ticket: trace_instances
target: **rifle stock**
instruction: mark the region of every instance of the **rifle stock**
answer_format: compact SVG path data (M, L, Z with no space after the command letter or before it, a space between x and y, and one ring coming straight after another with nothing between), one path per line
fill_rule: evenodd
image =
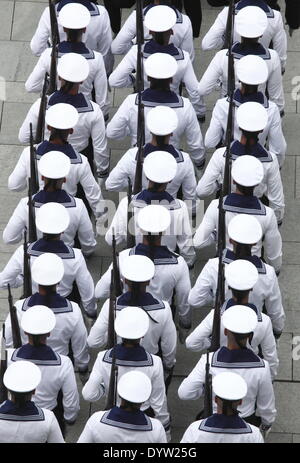
M38 118L36 132L35 143L40 143L44 140L45 118L46 109L47 103L47 97L46 92L47 94L48 80L48 74L46 73L45 75L43 87L42 91L40 104Z
M107 345L108 349L113 349L112 354L112 360L110 376L109 387L105 408L105 410L108 410L115 406L116 402L117 376L118 373L116 364L116 360L115 347L117 343L116 335L114 327L115 318L116 302L116 297L114 281L114 273L112 269L111 274L110 294L109 311L108 334L108 340Z
M116 243L114 231L113 229L112 241L113 259L113 275L114 283L115 293L117 297L121 295L123 291L122 289L122 285L121 281L119 268L118 263L118 254L116 250Z
M1 349L1 353L0 374L0 403L1 403L8 399L7 390L4 384L3 379L5 372L7 368L7 354L6 350L5 333L5 325L3 322L2 328Z
M30 261L30 257L28 254L27 232L25 229L24 235L23 254L24 252L23 261L23 273L24 277L23 286L23 293L22 298L26 298L31 296L32 294L32 285L31 274Z
M37 168L37 164L36 160L34 144L33 135L32 123L30 123L30 177L29 181L31 184L31 189L33 195L39 191L39 184Z
M13 300L11 292L10 286L8 283L8 297L9 309L11 324L12 335L13 341L13 346L14 348L18 348L22 346L22 342L21 337L19 324L17 315L16 308L13 304Z
M131 248L135 246L135 236L130 232L130 228L132 228L133 224L132 225L133 214L133 210L131 202L132 200L132 186L130 178L128 176L128 184L127 197L128 201L127 212L127 248Z
M28 239L29 243L34 243L37 239L37 233L35 219L35 214L33 202L32 197L31 182L31 178L29 179L28 190Z

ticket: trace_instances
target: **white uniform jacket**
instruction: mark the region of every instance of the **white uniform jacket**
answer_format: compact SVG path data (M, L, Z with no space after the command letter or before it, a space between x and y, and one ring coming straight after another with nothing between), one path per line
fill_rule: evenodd
M32 399L39 407L53 410L57 405L57 396L59 391L62 390L63 397L64 419L68 421L74 421L77 417L79 410L79 397L73 365L69 357L58 354L47 345L36 347L26 344L17 349L8 349L8 365L13 362L23 360L30 361L35 364L40 368L42 376L41 381L36 389Z
M0 443L10 443L14 444L19 443L64 443L64 440L56 418L53 412L44 408L40 408L31 401L26 403L26 404L22 410L22 415L20 415L20 409L16 407L12 401L7 400L0 406Z
M249 95L242 95L240 89L237 89L234 94L234 123L233 140L241 140L241 132L239 129L236 119L236 109L243 103L251 101L261 103L267 111L268 115L268 122L266 128L259 135L259 143L264 146L267 144L270 151L276 155L280 166L282 166L284 162L287 147L282 128L282 124L279 110L275 103L268 100L264 94L260 92ZM209 127L205 135L205 145L207 149L216 147L221 140L225 145L225 136L226 132L229 106L228 97L218 99L214 107Z
M28 308L37 305L43 305L49 307L55 315L56 319L56 324L50 335L47 339L47 343L56 353L67 356L69 352L69 341L71 345L74 359L75 367L81 370L85 370L88 366L90 358L87 343L87 332L82 315L81 311L77 303L69 301L61 296L57 293L53 293L50 298L43 296L38 293L34 293L31 297L17 301L14 305L16 307L20 328L22 344L27 343L27 337L21 327L21 319ZM5 335L7 347L13 347L13 342L10 316L8 315L5 321Z
M156 246L154 255L155 275L151 280L147 290L156 298L168 301L171 306L174 293L176 293L176 306L178 311L180 325L185 327L190 328L191 324L191 313L188 302L189 291L191 286L189 271L187 264L182 257L175 253L170 251L166 246ZM101 278L98 282L95 289L95 298L108 298L110 294L110 286L112 263L107 271L103 274ZM141 243L134 248L123 250L119 255L119 263L129 255L143 255L150 258L150 247Z
M68 245L72 247L74 244L74 240L77 232L81 247L81 249L85 256L92 254L97 244L94 233L92 224L85 205L81 199L73 197L63 190L59 190L55 192L49 192L42 190L32 197L34 209L37 209L49 202L54 202L62 204L68 211L70 218L70 222L68 227L62 235L62 240ZM23 238L24 229L28 229L28 197L21 199L13 213L8 223L3 232L3 240L5 244L15 244L20 242ZM42 233L37 230L37 235L38 239L42 237Z
M176 329L173 321L170 307L168 302L154 298L150 293L145 293L140 297L139 306L148 313L150 326L148 331L142 340L141 345L149 352L156 355L159 351L159 340L161 344L162 358L165 368L171 369L175 363L177 338ZM89 347L94 348L99 348L106 345L107 341L109 314L109 299L104 304L96 321L92 327L87 340ZM131 300L131 294L128 292L121 295L117 300L116 308L117 312L128 306L132 306Z
M97 216L97 207L102 198L101 190L92 173L88 160L85 156L74 150L71 144L67 143L64 145L57 145L45 140L45 141L36 146L35 156L37 161L38 162L42 155L50 151L60 151L69 157L71 164L70 170L67 179L62 188L75 197L78 183L80 183L84 191L85 195L94 214ZM27 180L30 176L30 148L28 147L23 150L13 171L8 179L8 188L13 191L21 191L27 188ZM39 174L39 180L40 188L43 188L44 183Z
M99 352L88 381L84 386L82 390L83 399L92 402L98 401L104 394L108 395L111 370L112 358L112 352L115 348L116 364L118 371L118 382L123 374L137 369L147 375L151 381L152 387L151 395L146 403L145 401L140 409L145 410L151 406L155 414L156 418L160 420L166 429L170 426L170 419L167 407L163 369L161 359L157 356L151 354L141 346L137 346L133 348L127 348L122 344L118 344L112 349ZM118 398L117 405L120 405L120 398Z
M257 6L263 9L267 15L268 19L268 26L262 37L258 40L266 47L268 47L272 41L274 50L277 52L280 58L282 68L284 69L287 57L287 39L281 13L270 8L264 0L241 0L235 7L235 15L243 8L247 6ZM214 23L204 37L202 41L202 50L209 50L217 48L222 48L224 44L225 35L228 13L228 7L225 7L218 15ZM234 31L234 41L240 40L240 36Z
M89 272L81 250L67 246L63 241L48 241L41 239L29 245L28 250L31 266L37 256L47 252L55 253L63 259L64 269L65 270L63 279L58 286L57 291L61 296L66 297L72 292L73 283L76 281L81 298L82 304L86 312L93 314L96 308L96 303L94 297L94 285L93 280ZM23 244L16 249L4 269L0 274L0 287L5 288L8 282L13 289L23 284L23 261L24 257ZM38 288L35 282L32 283L33 292L37 292Z
M259 428L246 422L240 417L238 415L234 416L228 416L221 414L215 414L203 420L194 422L188 427L179 443L238 443L242 444L255 443L264 443L264 441Z
M150 109L159 105L168 106L175 110L178 118L178 126L170 139L170 143L180 150L181 138L185 136L189 152L193 160L197 165L201 163L205 156L205 150L201 130L194 110L190 102L187 98L180 97L173 92L163 92L150 89L146 89L142 94L142 101L144 108L145 120ZM127 136L131 136L131 143L134 147L137 142L137 126L138 104L138 98L137 94L133 94L126 97L107 126L107 138L121 139ZM145 128L145 139L146 143L150 142L152 137L146 126Z
M114 443L118 444L123 443L129 444L138 443L167 443L165 430L159 420L149 417L141 411L129 412L118 407L115 407L110 410L97 412L92 415L87 422L77 442L78 443Z
M279 167L276 155L265 150L263 146L258 143L250 147L247 152L247 147L236 140L232 143L230 149L232 163L241 156L248 154L253 156L257 159L262 162L264 173L264 177L262 181L254 190L254 194L260 199L264 194L269 200L269 205L274 211L278 222L283 221L284 211L284 198L283 189ZM212 194L217 191L219 183L221 183L224 176L226 153L226 148L218 148L213 154L207 166L203 175L199 181L196 190L198 197L204 198ZM233 182L231 186L231 191L236 191Z
M263 205L259 199L254 196L244 196L236 193L232 193L223 199L223 207L225 211L226 237L226 247L232 250L232 245L229 241L227 230L228 224L235 215L240 213L254 215L260 223L262 227L264 240L263 242L265 257L270 265L272 265L276 271L280 271L282 260L282 241L274 212L271 208ZM212 200L205 213L203 219L194 236L194 247L199 248L206 247L211 240L211 234L215 232L218 228L218 200ZM253 247L252 251L254 255L261 257L261 251L262 243L261 241Z
M257 355L259 352L259 346L260 346L263 357L269 364L272 381L276 376L279 363L275 339L272 330L272 326L270 318L258 310L254 304L245 304L256 312L258 320L258 323L254 331L253 339L251 340L251 344L248 344L248 348L251 348ZM186 348L195 351L202 351L206 350L210 347L211 343L212 330L213 326L214 310L212 310L193 331L186 339ZM227 299L222 306L220 310L221 315L220 332L220 346L227 346L227 338L224 333L224 327L222 317L226 309L236 304L233 299Z
M248 260L256 266L259 275L259 279L252 290L249 294L249 302L253 304L262 312L264 305L271 320L274 332L281 333L284 327L285 317L278 280L273 267L265 263L258 257L253 255L248 257L243 257L243 259ZM194 308L214 304L217 287L218 269L218 258L214 258L208 260L198 277L193 288L191 289L188 300L189 305ZM235 254L230 249L224 249L223 264L228 264L236 260ZM225 281L225 297L228 298L231 294Z
M69 141L75 150L80 152L87 148L89 144L89 138L91 137L93 145L94 161L98 171L105 171L109 165L109 156L107 148L107 143L105 133L105 127L104 118L101 110L97 104L89 100L80 92L76 95L64 94L59 90L51 95L48 101L48 107L58 103L66 103L70 104L76 108L80 117L73 133L69 137ZM30 133L29 126L32 122L33 132L33 136L35 137L40 105L40 97L30 108L22 125L19 131L19 141L22 143L29 143L30 139ZM49 139L49 131L45 126L45 138Z
M223 346L214 353L209 353L210 371L212 377L220 373L230 371L238 374L243 377L247 384L247 393L238 409L242 418L246 418L252 415L256 411L256 415L261 417L263 425L271 425L275 420L276 415L274 391L271 380L270 370L268 362L260 358L250 349L241 349L231 350ZM205 377L206 356L204 354L189 375L181 384L178 390L178 395L181 400L195 400L202 396L204 391ZM216 414L217 408L214 400L215 396L213 393L213 410Z
M140 209L150 204L158 204L164 206L170 211L171 217L171 222L170 226L166 231L162 238L162 244L167 246L170 250L174 251L177 245L181 254L189 265L193 265L195 258L195 253L192 241L192 234L187 207L183 201L174 198L166 192L157 193L153 193L147 190L143 190L140 194L133 196L130 207L133 206L133 218L129 225L129 230L136 236L136 243L142 242L142 234L137 225L137 215ZM105 239L108 244L112 246L112 234L114 230L117 245L126 242L127 232L127 224L128 198L124 197L120 202L109 229L105 235Z

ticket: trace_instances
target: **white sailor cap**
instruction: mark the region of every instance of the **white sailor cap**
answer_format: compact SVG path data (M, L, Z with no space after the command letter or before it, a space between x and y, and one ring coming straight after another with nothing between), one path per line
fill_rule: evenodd
M149 233L158 235L156 234L162 233L166 231L170 225L171 221L171 216L169 211L165 207L158 205L148 205L141 209L138 215L137 223L142 232L146 234Z
M145 160L144 158L143 168L145 175L148 179L156 183L167 183L173 180L176 175L177 171L177 163L174 157L170 153L163 151L154 151L146 156Z
M257 38L262 36L266 30L268 26L268 19L266 13L260 8L256 6L248 6L241 9L236 16L235 23L236 32L242 37L249 38Z
M246 214L238 214L228 223L228 232L229 238L238 243L244 244L253 245L257 243L261 240L263 233L260 223L256 217Z
M252 333L255 329L258 323L257 316L254 310L247 306L243 305L237 305L230 307L223 313L222 318L223 326L227 329L233 333L240 334L245 334Z
M41 305L37 305L31 307L25 311L22 317L21 322L21 326L24 331L29 334L36 335L40 335L50 333L54 328L56 324L56 318L52 310L45 306Z
M32 278L34 282L40 285L47 286L55 285L61 281L64 275L64 267L62 259L57 255L53 253L43 253L35 259L32 265L31 270Z
M248 187L259 185L263 179L264 173L263 164L258 159L253 156L245 155L239 157L234 161L231 172L232 178L237 184Z
M120 261L120 271L123 277L129 281L138 282L146 282L152 279L155 273L155 268L154 264L151 259L145 256L139 255L130 255Z
M144 21L145 26L151 31L156 32L163 32L168 31L173 28L176 23L177 19L176 14L174 10L168 6L162 5L158 5L149 9L145 16Z
M59 60L57 67L57 72L59 76L66 81L74 83L80 83L86 80L89 74L89 65L87 60L81 55L77 53L67 53L62 56Z
M42 377L40 368L36 365L30 361L20 360L21 361L14 362L9 365L6 370L3 377L3 381L6 388L11 391L19 393L27 393L35 390L40 382Z
M37 210L36 215L36 225L38 229L43 233L52 234L59 234L63 232L68 228L70 221L69 213L66 208L62 205L58 203L52 202L44 204Z
M259 277L258 271L254 264L246 260L239 259L232 262L225 266L225 278L227 283L230 288L237 290L244 291L252 289L257 282Z
M262 104L255 102L246 102L239 106L237 110L236 116L238 127L246 131L251 132L258 132L264 130L267 125L268 121L268 114L266 109Z
M167 79L172 78L176 74L178 67L177 63L174 57L168 54L164 53L154 53L147 58L144 63L145 72L147 76L157 79Z
M247 392L247 384L243 377L238 374L231 372L222 372L213 377L212 382L212 386L214 394L220 398L225 400L232 401L237 401L242 399L246 396Z
M71 163L69 157L63 153L58 151L51 151L44 154L41 158L38 164L38 170L41 175L46 178L51 179L62 179L68 175L71 167Z
M146 122L148 130L154 135L163 136L169 135L173 133L176 129L178 125L178 118L176 112L172 108L165 106L157 106L151 109L148 113L146 117Z
M261 57L253 55L246 55L239 60L236 65L236 74L239 81L245 84L252 85L258 85L262 84L266 82L268 78L268 67L265 61Z
M131 339L137 340L145 336L149 328L149 317L145 311L139 307L130 306L125 308L118 312L115 321L115 331L118 336L122 338Z
M89 10L83 5L79 3L69 3L63 7L59 13L58 21L61 26L68 29L83 29L90 23L91 17Z
M117 390L120 397L130 402L135 403L142 403L149 399L152 389L151 381L147 375L139 371L129 371L121 376L118 382Z
M69 104L63 103L57 103L49 108L46 112L45 119L46 124L54 128L63 130L75 128L79 118L79 115L75 107Z

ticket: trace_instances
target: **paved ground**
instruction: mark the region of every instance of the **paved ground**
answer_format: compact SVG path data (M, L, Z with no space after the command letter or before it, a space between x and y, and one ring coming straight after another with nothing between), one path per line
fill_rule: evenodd
M287 318L285 329L279 344L280 368L275 387L278 416L267 442L300 442L300 362L292 359L293 337L300 336L299 288L300 284L300 157L298 151L298 133L300 126L300 104L292 99L291 92L296 83L291 80L300 73L300 32L296 32L293 38L288 40L288 62L284 79L286 103L284 123L284 131L288 144L288 155L282 170L286 203L286 211L284 224L281 230L284 243L283 268L279 279ZM19 199L26 194L15 194L7 191L7 179L22 150L17 138L18 130L29 107L36 97L25 92L24 83L36 61L30 50L29 43L47 0L16 1L12 0L0 0L0 80L0 200L3 205L0 210L0 230L2 231ZM169 391L168 399L172 418L172 436L174 442L178 442L187 426L191 423L202 404L194 401L182 402L177 398L177 390L181 381L191 370L198 359L198 354L189 353L184 347L179 345L175 375ZM96 283L110 262L110 250L99 237L97 250L87 263ZM89 414L89 405L81 399L81 409L77 424L68 430L67 440L75 443ZM195 46L197 50L195 64L196 74L200 78L214 53L200 51L200 39L196 39ZM208 6L207 1L203 0L203 22L201 36L207 31L217 14L218 10ZM129 145L128 140L110 143L112 164L114 165ZM0 239L0 270L5 266L16 246L5 246ZM129 91L117 90L111 93L112 115ZM197 265L192 277L197 276L207 259L213 255L212 249L198 255ZM5 291L0 291L0 321L4 320L8 311ZM207 119L209 120L214 101L218 98L216 93L207 98L208 110ZM194 316L194 326L207 314L207 310L199 310ZM101 409L102 402L93 405L93 410ZM20 291L15 290L13 294L16 300L20 295ZM117 200L117 195L105 195L105 197ZM124 10L123 19L127 17L129 10ZM6 98L3 97L5 78ZM204 134L207 127L207 122L202 129ZM282 7L284 2L280 0Z

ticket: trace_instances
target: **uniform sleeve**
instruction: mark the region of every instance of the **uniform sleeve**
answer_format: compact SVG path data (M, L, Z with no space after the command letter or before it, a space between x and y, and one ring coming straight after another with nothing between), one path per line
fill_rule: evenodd
M278 12L275 12L277 18L277 23L275 29L275 33L273 36L272 40L273 44L273 48L278 54L280 59L282 71L285 67L287 58L287 38L282 18L281 14L276 14Z
M172 313L170 307L164 309L167 311L161 336L161 342L162 358L163 364L165 368L170 369L175 365L176 359L177 336L176 329L175 325L172 318ZM165 306L167 303L165 300L164 302Z
M40 18L38 26L34 35L30 43L30 47L34 55L40 56L43 51L48 47L47 42L49 38L50 32L50 22L49 7L46 7Z
M29 149L25 148L22 152L13 171L8 179L8 189L12 191L23 191L27 186L27 172L29 161Z
M89 361L90 357L88 350L87 339L87 330L85 326L83 318L79 307L77 307L78 311L78 317L76 325L74 327L73 332L71 338L71 342L72 348L75 364L75 366L84 371L88 366Z
M267 259L268 263L274 267L275 271L279 271L281 267L282 261L282 239L278 229L276 218L272 209L270 214L269 221L267 225L264 237L264 243L263 241L265 251L265 255Z
M187 378L184 379L180 386L178 390L178 395L181 400L195 400L201 397L203 393L203 389L205 382L205 359L203 355L196 365Z
M129 88L133 86L133 81L130 76L133 70L135 70L137 65L137 46L133 46L125 56L116 68L112 73L109 78L109 83L111 87L115 87L120 88L129 87Z
M196 190L197 195L201 200L211 195L217 191L218 187L218 181L222 175L222 165L224 164L223 155L225 148L220 148L213 154L207 166L203 175L199 181Z
M95 99L102 111L105 106L107 97L107 93L108 89L107 82L105 66L103 58L101 54L96 54L97 71L94 79Z
M62 387L63 398L64 418L68 421L72 421L76 420L80 408L79 403L79 397L74 370L71 360L67 357L65 357L63 382Z
M92 224L87 211L86 207L80 199L80 217L78 229L78 237L81 245L81 249L84 255L88 256L88 255L92 254L95 249L97 244L94 233Z
M261 346L263 357L269 363L271 376L272 380L274 380L277 374L279 362L277 353L276 342L273 334L271 321L269 317L267 316L263 318L266 320L266 328L264 336L261 342Z
M119 107L112 119L108 124L106 130L107 137L113 139L120 139L124 138L130 134L129 125L129 101L128 96Z
M209 127L205 135L205 146L207 149L211 148L215 148L219 143L219 142L223 140L224 134L223 125L222 121L219 100L218 100L215 105L212 114Z
M199 442L196 438L194 430L195 430L195 425L196 423L192 423L186 430L180 442L181 443L197 443ZM200 422L197 422L196 428L198 430Z
M128 201L127 196L121 200L119 204L108 231L105 236L105 240L108 245L112 246L112 233L114 229L116 241L117 246L118 244L125 243L127 235L127 217Z
M186 125L185 134L186 140L191 157L195 163L197 165L201 164L205 157L205 149L202 135L199 123L195 112L191 104L188 100L185 100L185 105L187 105L187 110L185 115L186 119Z
M274 270L271 266L271 268L273 275L272 282L270 282L269 291L267 296L264 301L267 313L271 320L273 329L277 333L281 333L284 328L285 316L284 309L282 303L282 299L277 277Z
M130 156L125 153L121 158L115 167L113 168L108 177L105 184L107 191L127 191L128 185L128 177L133 180L135 172L132 171L131 167L135 165L131 161Z
M105 298L109 298L110 294L111 273L112 269L112 265L111 263L107 271L102 275L95 288L95 295L96 299Z
M277 158L274 154L273 160L268 170L267 183L267 196L269 200L269 205L274 211L278 222L283 220L284 212L284 198L283 189L279 167Z
M183 199L186 200L195 200L196 198L196 188L197 184L193 164L189 156L185 159L186 167L186 172L183 178L182 179L182 187Z
M89 379L82 389L82 394L83 398L87 401L94 402L98 400L103 396L105 392L105 388L103 383L104 379L103 378L101 365L102 361L102 353L98 354L98 355L89 378Z
M157 423L156 435L157 437L155 439L155 443L167 443L167 439L165 430L162 424L157 420L155 420ZM153 418L152 421L154 420Z
M94 105L95 113L96 111L91 128L91 134L93 145L94 155L94 159L96 166L98 172L107 170L109 167L109 152L108 152L106 136L105 125L103 114L98 105Z
M158 360L155 364L156 368L152 378L151 377L152 389L151 394L149 400L150 405L155 413L155 418L159 420L163 425L166 429L170 424L170 417L167 409L167 405L165 389L164 377L162 363L159 357Z
M182 202L181 204L182 208L182 212L181 233L177 235L177 244L179 248L180 252L182 256L186 261L189 266L193 265L194 261L195 261L196 257L195 251L193 246L192 233L189 217L188 210L186 204Z
M213 286L214 281L210 272L210 261L208 261L202 270L197 279L193 287L190 291L188 299L188 303L194 308L197 308L203 306L212 302L214 297Z
M49 72L50 62L50 54L47 48L40 57L33 70L29 76L25 83L25 88L27 92L32 93L40 93L42 90L46 72Z
M12 288L17 288L23 284L23 247L21 246L16 249L16 250L6 265L4 269L0 274L0 288L6 288L8 283L9 283Z
M132 12L125 22L121 29L113 41L111 47L112 53L115 55L120 55L125 54L129 51L132 46L132 41L136 35L136 31L135 12Z
M268 143L270 152L274 153L277 157L278 162L280 167L282 167L285 159L286 152L287 146L285 138L283 134L282 128L282 124L280 115L278 107L274 105L274 109L273 113L268 134Z
M185 33L181 42L180 46L183 50L188 52L190 56L191 62L193 62L195 57L195 53L193 39L193 32L191 23L190 19L187 15L184 17L185 29Z
M94 421L93 416L91 416L85 425L85 426L77 442L78 443L96 443L94 439L93 432L94 423L92 422Z
M214 310L212 310L202 321L186 339L186 348L193 351L202 351L209 348L211 344L212 327L213 323Z
M84 258L81 252L80 252L78 264L76 273L75 277L84 310L92 315L96 310L96 304L94 296L94 283L90 273L88 269Z
M224 18L228 19L227 18L228 14L228 6L219 13L215 21L211 27L202 40L202 48L204 51L209 50L222 48L224 43L226 25L226 21L224 24Z
M272 425L275 420L276 416L275 399L273 387L271 380L270 368L267 362L265 362L265 367L266 368L262 369L263 373L260 382L258 386L258 392L256 400L256 414L262 418L262 424L268 425Z
M175 288L176 294L176 303L178 310L179 318L179 322L182 327L187 328L191 328L191 320L192 318L191 309L189 305L188 300L189 293L191 286L190 276L188 267L185 261L180 259L180 273L178 276Z
M100 348L106 345L107 341L108 321L108 317L109 301L106 301L103 306L100 312L96 321L92 327L88 336L87 341L89 348Z
M213 200L210 204L205 212L203 219L194 236L194 246L197 248L201 248L206 246L211 243L210 235L216 230L217 226L217 221L218 213L216 200Z
M47 443L65 443L64 439L61 432L58 422L54 414L54 413L49 411L51 414L49 429L47 439Z
M284 108L284 97L282 80L280 60L278 54L274 50L270 50L271 54L273 67L269 75L269 78L267 84L268 91L270 100L274 102L278 107L279 111L282 111Z
M190 100L195 109L197 114L201 113L200 112L200 96L198 90L198 81L196 77L192 63L190 58L187 54L187 51L184 55L188 56L187 65L184 73L183 80L190 98Z
M223 51L217 53L212 60L209 65L202 77L199 83L198 89L200 96L205 96L211 93L214 89L219 79L222 75L222 55Z
M80 179L80 183L84 191L86 198L88 201L90 206L96 216L97 206L102 196L101 190L93 175L89 164L87 160L85 160L84 165Z
M112 42L112 36L111 25L109 15L106 9L103 7L101 10L100 14L102 15L102 26L101 35L99 35L99 38L97 46L97 51L101 53L105 61L106 61L106 56L109 55Z
M21 199L8 222L3 232L3 240L5 244L14 244L18 243L22 240L23 236L23 232L26 226L27 222L26 212L28 211L27 204L27 198L23 198L25 199Z
M39 98L30 108L22 125L19 131L19 133L18 137L20 142L23 143L30 143L30 123L32 123L32 127L33 137L35 139L38 120L39 111L41 99Z

